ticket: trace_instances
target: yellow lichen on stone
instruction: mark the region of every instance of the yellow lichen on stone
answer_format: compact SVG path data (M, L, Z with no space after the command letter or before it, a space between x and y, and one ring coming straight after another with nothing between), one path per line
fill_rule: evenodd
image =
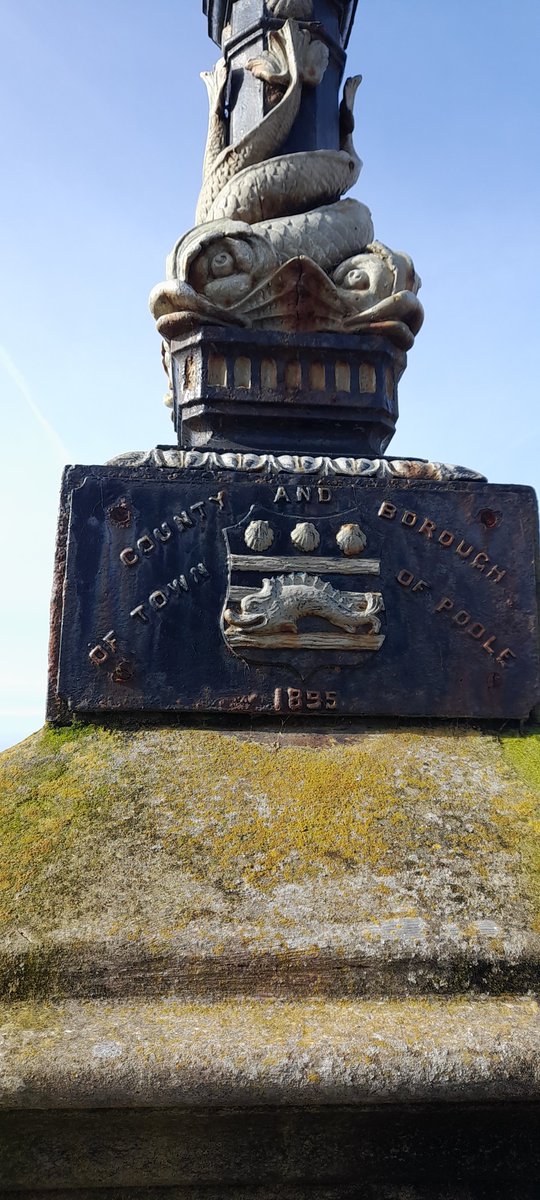
M6 917L14 901L20 911L25 911L25 896L39 887L41 904L44 910L69 901L70 892L79 890L82 884L76 858L78 841L93 832L95 837L94 858L99 857L98 827L104 836L121 821L128 820L133 803L131 794L123 796L119 774L115 772L113 755L114 737L103 730L83 726L57 732L46 729L0 756L0 915ZM121 812L115 820L114 813L120 799Z
M430 998L412 1000L279 1002L253 999L191 1004L173 999L150 1002L136 998L123 1004L91 1000L42 1005L33 1028L25 1005L0 1005L5 1050L13 1069L3 1077L0 1099L5 1107L21 1107L21 1096L30 1108L109 1108L141 1107L143 1096L147 1107L218 1107L222 1109L281 1103L357 1104L367 1101L474 1101L536 1099L538 1092L539 1005L529 998Z
M192 925L198 939L212 928L212 953L219 957L228 952L232 928L237 945L248 947L271 936L273 946L286 948L298 933L298 904L305 913L302 952L317 954L323 929L339 952L339 929L349 929L352 903L364 946L374 946L408 921L413 927L436 919L468 945L480 921L498 924L489 935L493 950L507 929L530 921L536 873L530 848L537 828L536 798L527 784L517 779L495 737L448 727L382 729L352 736L234 733L191 728L109 730L90 725L57 733L48 729L0 757L0 914L28 931L71 927L134 943L140 938L167 941Z
M234 748L219 735L210 734L200 743L189 747L191 761L181 764L190 776L189 808L197 814L196 820L182 821L180 828L173 824L166 844L191 862L210 870L231 886L238 882L263 884L277 880L288 882L299 873L316 874L323 863L329 872L363 861L384 870L395 849L395 828L401 825L400 842L406 853L417 841L416 831L408 822L403 800L407 787L419 795L430 789L414 761L400 779L386 773L379 758L363 740L357 745L328 745L323 749L299 747L279 749L238 740ZM174 806L179 817L183 802L180 796Z

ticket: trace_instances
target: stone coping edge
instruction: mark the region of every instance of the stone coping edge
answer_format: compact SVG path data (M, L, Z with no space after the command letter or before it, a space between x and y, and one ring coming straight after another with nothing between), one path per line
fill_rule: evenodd
M531 997L503 998L296 1002L260 1000L187 1005L175 999L130 1003L88 1001L57 1004L7 1004L0 1006L0 1109L46 1109L295 1106L401 1103L534 1101L540 1099L540 1027L538 1002Z
M535 990L540 976L540 937L524 930L507 931L508 938L493 951L494 934L480 935L463 950L432 934L430 944L421 920L411 918L395 922L381 942L362 942L356 956L318 948L310 952L294 950L234 953L225 946L220 953L188 954L158 938L147 944L116 939L110 944L100 940L84 942L75 938L60 943L51 941L22 950L22 936L17 949L0 947L0 1004L4 1001L50 1002L94 1000L127 1003L171 996L185 1004L259 1000L304 1001L313 999L331 1001L399 1000L464 996L519 996Z

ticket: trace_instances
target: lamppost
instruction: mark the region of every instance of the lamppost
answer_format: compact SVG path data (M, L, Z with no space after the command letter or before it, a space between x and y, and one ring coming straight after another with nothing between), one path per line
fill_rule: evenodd
M204 0L210 33L223 52L213 71L204 73L210 108L202 186L193 229L181 235L167 261L167 278L153 290L149 303L165 344L164 359L170 382L168 397L180 446L232 450L331 450L344 454L382 454L392 438L398 414L397 387L423 316L417 293L420 282L410 258L374 240L374 228L369 208L350 194L363 166L354 142L354 103L361 76L344 79L347 46L358 0Z

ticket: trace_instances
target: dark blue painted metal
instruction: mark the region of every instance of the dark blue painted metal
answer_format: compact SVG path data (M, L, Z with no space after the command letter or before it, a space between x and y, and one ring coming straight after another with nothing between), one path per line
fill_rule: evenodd
M334 0L330 3L326 0L315 0L315 19L319 20L323 19L323 11L338 13L340 36L345 47L348 42L359 0ZM203 13L207 16L209 36L219 45L221 45L224 26L230 21L233 7L233 0L203 0ZM255 20L263 6L260 0L242 0L241 8L245 16Z
M208 326L172 344L174 409L173 416L179 445L185 447L295 452L300 445L305 453L380 457L386 450L394 433L398 416L398 385L406 365L406 355L381 336L363 335L283 333ZM241 387L235 385L236 365L240 359L246 368ZM269 387L262 370L263 362L274 369L274 381ZM216 377L216 363L222 364Z
M66 720L73 712L150 713L182 712L457 717L501 719L526 717L540 696L536 599L537 515L532 489L474 482L386 481L257 472L101 467L78 467L67 470L62 529L70 516L64 577L64 537L59 539L57 569L63 588L59 660L52 666L50 719ZM242 644L229 635L239 629L229 615L241 611L241 596L262 589L263 580L289 576L294 572L317 576L340 594L374 590L383 594L379 647L353 648L347 630L312 612L299 617L297 630L265 645L264 634ZM346 557L335 540L340 528L357 523L368 538L363 556ZM316 528L321 543L312 554L303 553L290 536L296 525L307 522ZM272 545L259 552L245 542L247 524L266 520L272 531ZM377 576L364 567L365 559L381 564Z
M229 141L233 143L245 136L263 117L266 111L266 94L264 85L245 69L247 61L260 55L267 45L269 31L284 23L269 13L265 0L244 0L236 3L206 3L204 10L208 17L210 35L221 45L229 67ZM283 153L320 149L337 149L340 143L339 114L339 89L345 65L345 50L353 23L357 5L356 0L313 0L313 16L312 25L327 43L330 53L329 64L319 87L304 89L299 113L291 133L281 148Z

